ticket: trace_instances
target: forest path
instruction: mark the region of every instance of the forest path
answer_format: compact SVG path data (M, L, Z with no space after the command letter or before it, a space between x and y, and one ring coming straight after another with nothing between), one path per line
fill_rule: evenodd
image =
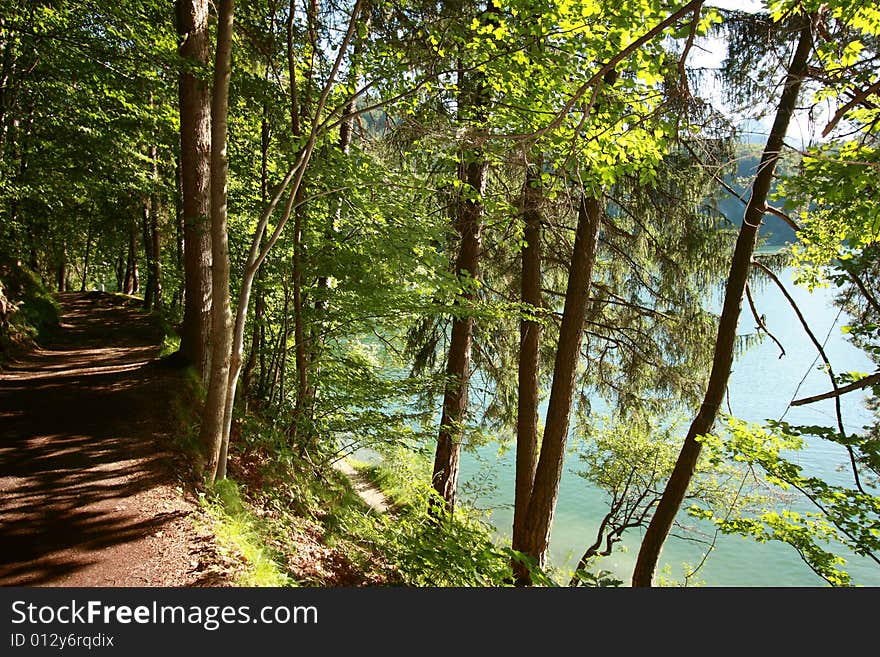
M221 584L209 565L214 554L211 537L196 530L191 519L197 507L185 498L168 445L171 429L171 404L182 371L165 367L157 360L162 331L129 297L93 292L84 294L68 293L59 296L63 311L61 332L52 343L21 358L0 372L0 585L101 586L181 586Z
M380 488L367 479L367 477L346 461L344 459L335 462L334 467L348 478L354 489L367 506L379 513L386 513L391 509L391 505L387 497Z

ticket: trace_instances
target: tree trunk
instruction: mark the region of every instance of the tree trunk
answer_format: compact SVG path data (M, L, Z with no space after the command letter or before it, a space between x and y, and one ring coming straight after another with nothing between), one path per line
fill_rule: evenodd
M123 292L124 290L126 270L126 259L121 253L117 259L115 271L116 279L116 292Z
M162 302L162 278L161 255L161 239L160 230L158 224L159 205L157 196L153 195L151 202L152 209L151 214L151 236L153 260L151 264L153 283L152 293L153 291L152 306L154 310L160 310Z
M812 43L812 22L806 19L787 76L772 129L764 150L738 237L730 268L718 330L711 372L703 402L688 431L678 458L657 508L645 533L633 574L632 586L650 587L660 553L684 498L701 450L698 438L711 431L726 389L733 361L737 326L750 265L774 172L807 67Z
M291 443L307 441L311 431L306 422L307 411L311 399L310 380L310 360L305 337L306 333L305 320L303 315L304 305L302 287L303 271L302 264L304 247L302 241L305 214L302 208L297 208L294 215L293 238L294 242L293 247L292 296L294 323L294 336L295 364L297 375L297 395L290 435ZM305 429L306 435L301 435Z
M519 353L515 493L512 545L513 550L522 551L525 547L524 535L526 514L533 485L537 458L538 433L539 377L540 342L542 330L541 322L523 318L520 322L520 349ZM527 168L523 190L524 246L522 250L521 297L525 312L536 314L543 305L541 290L541 209L542 191L540 185L541 161ZM518 581L523 579L522 565L515 563L514 567Z
M180 158L178 154L175 158L175 179L176 183L175 208L175 276L176 286L172 303L175 308L179 311L183 310L184 294L184 251L185 247L184 240L185 225L182 198L182 186Z
M231 73L231 59L234 0L217 0L218 15L217 42L213 93L211 111L211 147L210 192L212 263L212 349L209 381L200 430L200 442L209 452L208 479L210 485L216 480L226 478L226 451L228 443L227 414L231 423L231 410L227 402L232 359L231 355L232 333L229 280L230 270L228 246L226 189L227 173L228 92Z
M66 245L62 243L61 251L57 271L57 288L59 292L67 292L67 264Z
M181 38L179 54L193 68L180 71L179 78L180 133L181 149L180 155L184 224L184 315L181 331L180 351L199 373L203 382L207 385L210 361L211 301L212 285L211 268L212 250L209 220L209 202L211 143L210 89L204 76L210 59L210 45L208 29L208 0L177 0L177 30Z
M263 318L265 307L264 291L262 287L263 269L257 271L257 283L255 291L255 304L252 328L251 344L246 364L242 376L246 403L249 396L253 394L252 385L253 372L258 362L260 363L260 382L257 387L257 396L262 395L262 383L264 379L265 357L264 352L265 346L263 341L265 334L263 323ZM266 205L269 199L268 184L268 154L271 134L268 119L268 104L264 103L261 124L261 182L260 189L262 206Z
M290 169L261 217L252 238L250 249L242 277L231 342L224 334L223 341L228 348L224 365L227 371L226 382L225 407L222 420L221 444L216 466L217 476L225 476L226 453L231 426L233 402L241 368L245 322L254 278L269 250L273 246L297 205L296 201L310 160L317 142L319 122L348 46L357 26L357 19L361 6L359 1L352 12L345 36L340 44L338 54L322 91L313 115L308 139L295 166ZM221 9L218 36L218 63L225 62L224 82L217 83L220 75L216 75L212 109L212 127L221 124L218 105L222 103L223 187L219 188L223 193L223 216L225 220L225 172L226 108L228 104L229 57L231 46L232 0L227 0L220 4ZM268 222L278 202L289 187L289 192L283 215L278 219L272 234L262 250L261 245ZM219 148L218 131L212 131L212 219L216 211L214 207L215 189L214 163L218 158L214 147ZM228 273L228 250L224 233L223 251L227 258L224 267L227 284L225 290L227 310L229 306ZM218 269L215 259L214 267L215 281ZM213 245L215 258L218 252L218 246ZM216 367L212 363L212 382ZM218 286L214 285L214 293L218 293ZM215 345L214 355L219 354ZM209 400L212 386L209 385ZM204 420L202 430L206 431ZM214 308L218 305L215 297Z
M150 148L150 156L152 164L152 172L151 176L153 188L149 197L150 214L149 231L150 251L151 259L149 263L152 285L150 289L152 294L148 308L155 310L161 310L162 273L161 268L161 242L158 222L160 207L159 199L155 189L158 184L158 168L157 147L153 144Z
M93 216L90 214L88 223L86 247L84 256L84 260L80 292L85 292L87 286L91 244L93 235Z
M461 180L472 188L473 199L460 198L456 212L455 228L460 238L460 248L455 267L455 275L462 283L464 290L455 303L461 310L453 318L446 372L443 408L432 475L432 485L444 503L446 512L452 513L455 506L461 444L464 423L467 410L473 323L470 309L460 307L469 305L476 297L474 282L479 278L479 260L482 247L483 209L481 198L486 190L488 163L481 153L471 151L471 161L461 161L459 175ZM440 509L432 506L432 514L439 515Z
M142 304L143 308L148 311L152 309L152 304L154 296L154 288L156 283L154 275L154 264L153 241L151 235L152 211L150 198L146 197L142 204L142 223L141 223L146 265L146 282L144 290L144 296Z
M544 561L557 500L567 439L577 366L580 361L580 350L601 222L601 202L600 198L583 196L579 204L578 219L572 259L565 299L543 439L522 534L523 551L541 565Z
M262 355L263 346L261 340L264 309L263 293L260 285L263 272L259 272L257 279L258 283L254 307L254 313L252 325L251 343L247 360L242 373L242 385L246 405L250 397L257 391L253 391L253 374L258 362L263 363L264 359Z
M139 289L139 279L137 257L137 225L136 220L132 218L129 224L129 237L124 288L124 293L128 295L135 294Z
M478 148L463 145L459 168L459 180L472 189L466 198L460 193L455 213L454 228L460 239L460 248L455 267L455 274L464 291L454 300L458 310L453 316L447 363L443 407L432 474L432 485L440 500L431 499L428 512L437 520L444 511L452 515L455 507L461 445L467 413L471 354L474 320L468 307L476 298L476 282L479 277L479 261L481 253L484 208L482 198L485 193L489 165L484 153ZM459 120L470 127L483 125L491 97L484 73L477 72L466 73L459 60L458 80L459 86L458 108ZM487 0L486 7L481 16L481 21L496 25L499 9L493 0Z
M158 173L157 150L156 145L151 145L148 150L152 165L150 179L154 189L143 200L142 226L145 256L147 265L147 280L144 293L143 306L146 311L159 310L161 306L161 243L158 223L159 203L155 188L158 183Z
M296 190L296 208L294 212L293 241L292 300L293 307L295 364L297 376L297 395L289 433L291 444L299 442L304 446L311 434L308 418L312 398L310 369L311 365L310 350L306 340L307 332L311 338L312 332L305 327L303 289L303 268L305 256L303 237L307 216L305 208L300 205L304 197L304 182ZM291 81L291 97L290 107L291 129L295 136L300 136L302 131L302 119L309 114L311 107L312 77L317 47L317 5L315 0L306 0L307 31L309 50L309 64L303 80L303 96L300 102L296 86L296 69L293 16L289 17L286 28L288 73ZM305 428L306 436L301 434Z

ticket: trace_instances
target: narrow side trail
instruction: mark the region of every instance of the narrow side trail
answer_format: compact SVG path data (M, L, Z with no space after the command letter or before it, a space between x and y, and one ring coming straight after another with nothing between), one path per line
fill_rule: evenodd
M192 523L195 506L187 500L176 477L172 453L166 450L171 429L170 405L182 371L161 366L157 359L161 335L154 323L126 297L94 292L59 296L64 311L59 338L0 371L0 585L101 586L182 586L223 584L223 578L212 570L214 551L211 536L199 534Z

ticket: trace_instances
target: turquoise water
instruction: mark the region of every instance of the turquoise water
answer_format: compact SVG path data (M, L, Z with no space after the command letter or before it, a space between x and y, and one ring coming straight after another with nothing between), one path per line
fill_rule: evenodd
M805 406L788 408L792 399L828 391L830 385L827 375L818 368L817 353L784 297L773 285L752 292L759 312L766 316L766 324L787 350L781 359L778 348L768 337L736 359L729 387L730 408L738 418L757 422L782 418L794 424L835 425L834 404L831 400ZM720 535L709 558L688 583L712 586L821 586L826 584L801 561L793 548L777 543L760 544L740 537ZM562 569L573 567L586 547L595 540L595 533L608 505L603 493L576 474L576 457L571 454L562 478L557 509L552 530L549 557L551 564ZM501 454L495 444L462 455L461 497L478 508L491 509L491 520L500 536L509 540L514 484L514 449ZM839 328L848 320L832 305L832 290L820 289L811 292L793 285L793 269L780 274L820 342L827 339L825 349L836 371L874 372L875 367L865 354L848 343ZM796 460L807 470L831 481L846 481L839 468L847 462L845 450L816 440ZM668 566L668 579L684 585L684 574L701 561L707 547L688 540L670 537L661 556L661 565ZM597 564L628 583L642 534L633 529L614 553ZM865 395L857 392L844 397L843 414L847 431L857 431L874 418L864 405ZM856 583L880 587L880 568L873 562L853 557L846 566ZM740 333L754 332L754 321L747 307L740 321ZM703 539L712 539L712 526L707 524L696 525ZM802 510L796 499L785 503ZM695 526L695 520L682 517L688 525Z

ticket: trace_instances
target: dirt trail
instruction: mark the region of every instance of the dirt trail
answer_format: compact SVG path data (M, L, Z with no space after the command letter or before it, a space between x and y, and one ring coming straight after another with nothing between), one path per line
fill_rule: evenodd
M33 352L0 372L0 585L103 586L177 586L222 584L211 568L213 549L210 538L194 530L192 518L195 509L178 484L171 454L165 448L170 430L169 405L181 373L157 363L159 334L153 323L126 298L102 293L61 295L64 314L61 334L50 346Z
M360 472L345 460L339 460L334 463L334 467L339 471L347 476L355 490L361 498L370 508L379 513L385 513L389 511L391 507L390 503L383 491L371 482Z

